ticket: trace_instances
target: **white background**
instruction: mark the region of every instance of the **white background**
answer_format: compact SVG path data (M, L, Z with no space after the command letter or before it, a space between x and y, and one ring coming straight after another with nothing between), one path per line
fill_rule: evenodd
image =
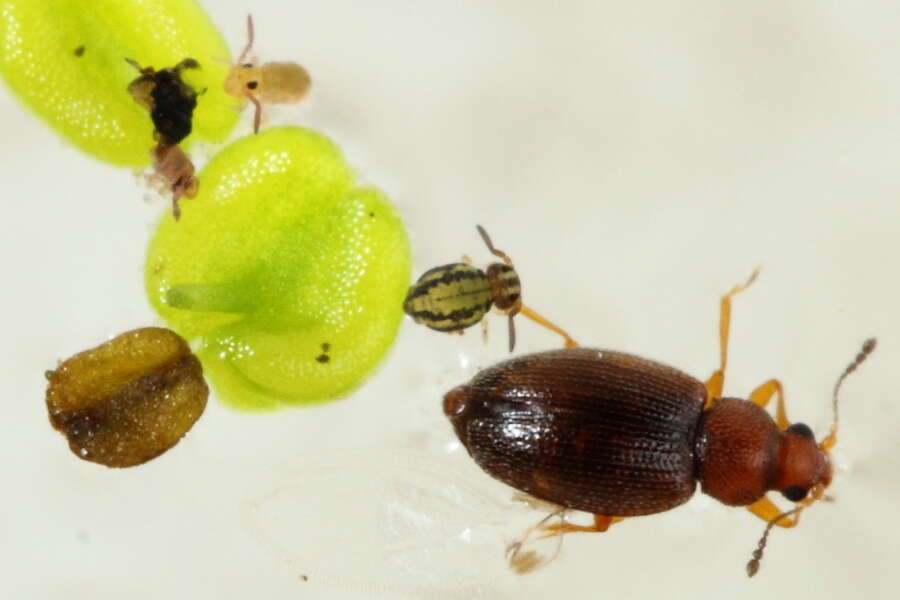
M324 406L259 415L234 413L212 399L203 417L178 447L143 467L117 472L76 459L46 420L43 372L59 360L130 328L156 323L142 290L142 255L154 222L169 206L162 199L146 200L133 175L80 155L0 90L2 330L0 365L0 598L672 598L889 598L897 589L900 477L898 354L900 254L900 10L895 2L687 2L673 3L464 1L207 2L203 3L236 51L243 45L245 11L254 12L260 58L301 61L313 76L313 92L305 103L267 111L268 123L308 125L335 138L362 176L390 194L409 226L416 273L468 254L479 264L489 259L473 227L480 222L515 260L524 282L526 302L563 325L583 344L627 351L671 364L703 380L716 365L718 296L761 264L760 280L735 302L727 395L743 396L770 376L785 383L790 416L822 432L830 422L830 386L867 336L878 335L880 348L845 386L833 503L816 505L796 530L774 532L759 576L748 581L743 570L764 524L748 513L699 496L678 510L617 524L607 535L568 535L556 562L525 578L507 571L502 547L543 515L512 504L510 491L481 472L458 446L440 410L441 393L506 355L504 319L492 316L492 342L483 347L477 328L462 337L444 336L407 322L381 371L353 397ZM558 338L520 319L519 352L558 347ZM236 134L249 132L249 113Z

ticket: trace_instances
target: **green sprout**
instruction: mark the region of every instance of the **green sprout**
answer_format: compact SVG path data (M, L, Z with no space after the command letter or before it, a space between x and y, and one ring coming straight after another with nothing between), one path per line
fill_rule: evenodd
M197 198L184 202L180 222L165 215L149 245L145 272L147 293L153 306L170 327L189 340L199 340L198 355L219 397L232 406L253 409L321 402L344 396L362 383L384 357L395 338L402 316L402 304L410 278L410 250L404 226L387 198L375 188L359 186L336 146L322 135L295 127L280 127L238 140L216 155L199 175L200 186Z
M181 145L186 148L194 141L222 142L239 119L238 101L225 94L223 84L229 69L230 51L204 10L192 0L0 0L0 74L20 100L58 133L89 155L116 165L142 167L149 164L154 128L146 108L138 105L125 89L139 74L125 59L160 69L173 66L186 58L195 58L202 68L186 72L184 80L200 94L194 116L194 131Z

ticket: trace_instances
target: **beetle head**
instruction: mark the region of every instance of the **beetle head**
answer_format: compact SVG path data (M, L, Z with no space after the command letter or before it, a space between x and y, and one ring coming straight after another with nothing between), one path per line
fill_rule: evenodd
M789 500L796 502L804 501L812 491L814 499L821 496L822 492L830 483L832 475L832 468L828 453L817 446L811 429L803 423L792 424L784 433L777 461L776 477L772 487L778 490Z
M779 466L774 487L779 490L790 500L797 502L795 508L778 515L769 521L756 549L747 565L748 576L752 577L758 570L771 528L784 519L793 516L795 521L805 509L824 496L824 490L830 485L832 477L832 467L830 457L830 451L837 443L839 391L844 380L869 356L876 346L876 338L870 338L864 342L862 349L839 377L834 387L832 400L833 422L828 434L817 445L809 427L801 423L794 424L785 431L779 458Z
M876 340L872 338L864 343L862 349L839 377L834 387L832 400L833 414L833 422L828 434L817 445L810 427L802 423L793 424L785 431L780 453L778 472L773 487L779 490L790 500L808 505L822 497L832 478L832 468L829 451L836 445L837 440L839 392L844 380L866 359L876 346Z

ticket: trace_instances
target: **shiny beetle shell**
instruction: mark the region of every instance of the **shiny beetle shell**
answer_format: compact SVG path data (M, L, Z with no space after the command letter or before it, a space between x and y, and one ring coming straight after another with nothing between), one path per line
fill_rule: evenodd
M455 388L444 397L444 409L463 445L482 468L497 479L537 497L570 508L606 515L629 516L665 511L688 500L695 490L695 433L707 394L702 383L672 368L627 354L589 349L567 349L523 356L479 372L469 384Z

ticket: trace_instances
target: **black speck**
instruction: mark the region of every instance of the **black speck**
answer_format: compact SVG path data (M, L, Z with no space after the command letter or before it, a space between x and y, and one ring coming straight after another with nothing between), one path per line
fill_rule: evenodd
M323 342L321 346L323 352L326 353L330 350L330 343L327 342Z
M316 357L316 361L317 361L323 364L327 363L330 361L330 357L326 354L322 354Z
M371 217L374 217L375 215L375 213L373 212L369 212L369 216Z
M85 50L85 46L84 45L80 45L74 49L74 55L77 57L82 57L84 54Z
M258 86L258 82L256 81L251 81L247 83L247 88L253 90L255 90Z

